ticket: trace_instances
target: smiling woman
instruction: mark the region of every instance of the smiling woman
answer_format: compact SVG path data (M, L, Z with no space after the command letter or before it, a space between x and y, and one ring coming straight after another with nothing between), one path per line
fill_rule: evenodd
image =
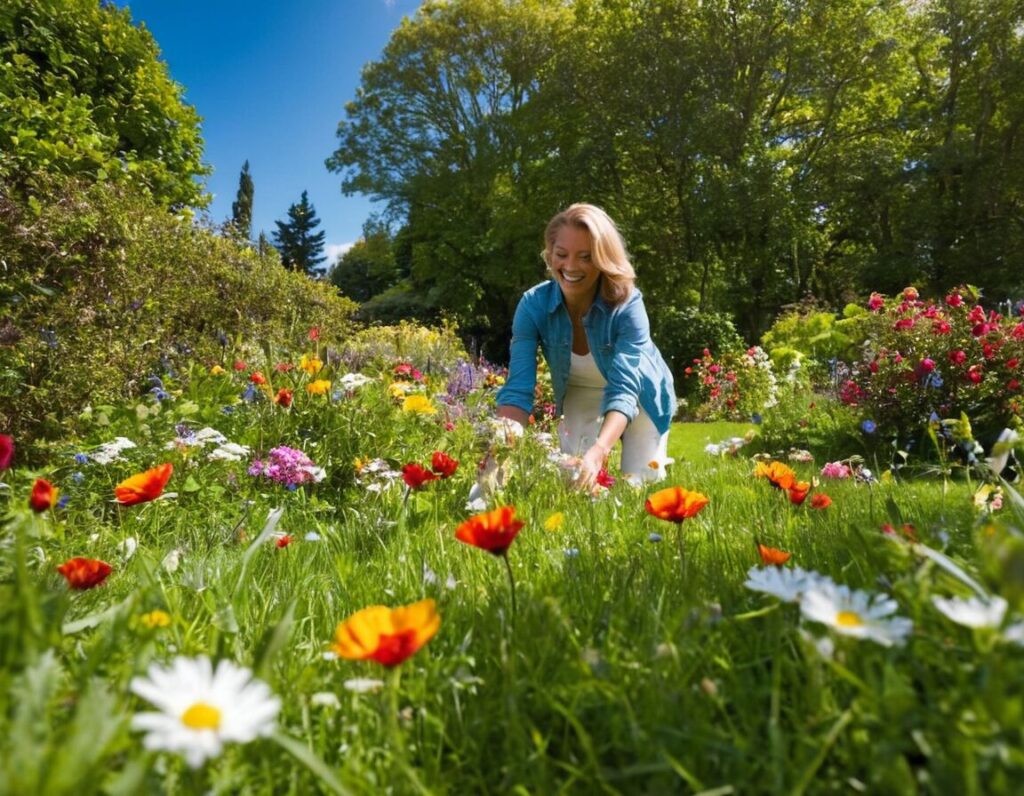
M635 288L635 275L616 225L600 207L576 203L554 217L547 226L543 256L552 278L528 290L520 301L513 321L509 378L497 397L498 415L525 424L532 409L536 374L536 352L539 344L550 369L558 413L562 416L559 431L562 452L580 457L579 486L590 489L617 441L622 438L622 470L626 475L646 480L660 480L664 475L669 425L675 408L674 384L667 366L649 334L649 324L640 291Z

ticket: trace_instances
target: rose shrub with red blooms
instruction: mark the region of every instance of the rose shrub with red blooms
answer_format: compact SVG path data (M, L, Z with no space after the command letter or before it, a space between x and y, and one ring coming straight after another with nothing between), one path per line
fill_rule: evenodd
M439 451L435 451L432 456L431 469L442 478L447 478L451 476L456 472L459 462L443 452Z
M50 482L42 478L38 478L34 483L29 500L29 504L33 511L40 513L44 512L52 508L57 502L58 491Z
M402 476L405 483L412 489L420 489L428 482L438 479L438 475L426 469L417 463L407 463L402 468Z
M4 434L0 434L0 470L9 469L14 455L14 442L11 436Z
M866 335L865 358L852 366L850 377L838 392L841 400L860 411L862 420L871 420L877 429L876 440L897 440L901 445L922 434L933 412L943 419L967 414L982 440L1024 416L1024 402L1020 390L1024 352L1024 326L1019 318L1007 318L981 305L978 289L965 285L936 300L923 300L914 288L905 289L899 296L887 299L873 293L863 320Z
M752 416L776 405L778 388L770 357L760 346L754 346L743 352L726 352L716 359L709 349L704 349L702 358L693 359L693 366L684 369L684 379L697 379L697 400L699 404L693 415L700 420L720 420L749 421Z
M91 589L104 581L112 572L111 566L102 560L77 557L69 560L57 567L58 572L63 575L72 589L81 590Z

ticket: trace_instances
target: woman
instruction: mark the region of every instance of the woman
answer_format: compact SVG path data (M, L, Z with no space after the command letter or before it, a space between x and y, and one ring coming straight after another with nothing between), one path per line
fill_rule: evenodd
M657 481L664 476L669 426L676 406L672 375L649 335L649 323L640 292L634 286L635 274L615 224L601 208L587 204L575 204L555 216L546 227L543 257L552 278L526 291L519 303L513 321L508 380L497 396L497 415L525 425L532 409L536 379L536 351L539 344L550 369L558 413L563 417L558 430L563 453L580 457L578 485L589 490L617 441L622 440L621 468L625 476Z

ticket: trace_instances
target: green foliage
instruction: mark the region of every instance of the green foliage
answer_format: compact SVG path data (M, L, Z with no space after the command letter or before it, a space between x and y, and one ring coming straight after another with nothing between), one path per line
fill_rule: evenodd
M183 101L182 88L172 81L150 32L132 25L130 11L96 0L9 0L0 12L0 174L25 190L38 174L66 174L94 180L130 181L147 189L160 204L177 208L203 205L209 200L196 178L209 172L201 162L200 120L194 109Z
M686 369L702 357L705 349L722 353L741 351L745 346L728 314L711 311L702 311L695 307L667 307L651 312L651 335L671 369L678 389L683 389L686 384L684 380Z
M250 240L252 232L252 214L254 194L254 184L249 169L249 163L247 159L242 168L239 178L239 185L235 201L232 205L232 226L244 240Z
M53 181L26 206L0 198L0 244L9 270L1 286L4 315L0 361L3 399L1 425L7 432L49 438L69 432L83 408L151 390L149 377L179 369L193 358L221 364L234 352L245 354L240 341L257 341L270 348L297 344L312 326L320 326L325 342L346 338L354 305L336 295L333 289L281 268L275 256L261 257L250 248L215 235L163 210L152 200L128 188Z
M386 326L370 326L355 333L346 340L342 349L345 359L360 368L370 365L377 367L385 367L390 363L401 361L409 362L428 373L435 369L446 371L468 357L458 333L458 325L446 321L436 327L425 327L414 322L402 321L394 325Z
M763 349L755 346L745 351L727 351L716 358L709 349L705 349L702 356L694 360L694 364L684 369L684 380L692 383L690 404L687 408L686 416L705 421L748 421L776 405L778 398L778 382L770 359Z
M273 233L273 242L281 257L282 264L287 268L311 276L323 272L319 265L327 259L322 252L326 233L322 229L318 232L314 231L320 222L314 207L309 201L307 191L303 191L300 201L289 206L286 221L275 221L277 228Z
M392 237L385 226L369 223L364 226L363 235L350 249L341 256L330 271L329 279L342 293L356 302L363 303L391 288L400 278Z
M783 384L780 388L777 403L763 413L763 421L758 434L758 447L780 457L795 449L809 451L819 460L834 461L865 452L870 447L860 427L861 417L857 411L828 395L814 392L799 382ZM869 459L873 468L875 463Z

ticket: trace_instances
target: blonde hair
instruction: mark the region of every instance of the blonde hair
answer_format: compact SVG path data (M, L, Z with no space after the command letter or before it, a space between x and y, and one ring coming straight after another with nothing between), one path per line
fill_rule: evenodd
M548 224L545 231L545 248L541 255L551 272L551 256L557 234L561 228L569 225L588 231L592 241L591 255L592 262L602 275L600 291L605 302L613 306L625 301L631 294L635 281L635 271L629 260L621 234L612 219L600 208L591 204L576 203L555 215Z

